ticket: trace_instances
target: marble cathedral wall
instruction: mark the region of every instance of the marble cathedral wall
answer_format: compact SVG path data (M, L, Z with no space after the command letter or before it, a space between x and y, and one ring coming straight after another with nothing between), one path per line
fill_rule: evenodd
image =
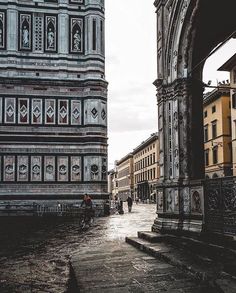
M37 201L52 200L80 200L85 193L90 193L95 200L105 200L107 196L107 85L104 75L104 3L100 0L38 0L32 1L12 0L10 1L1 1L0 8L0 200L0 204L7 200L32 200Z

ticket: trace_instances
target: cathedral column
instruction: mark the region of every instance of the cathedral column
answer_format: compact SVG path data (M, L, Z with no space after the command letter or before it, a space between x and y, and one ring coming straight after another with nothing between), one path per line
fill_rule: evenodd
M164 231L173 230L187 230L201 232L203 223L203 207L204 209L202 180L204 177L204 160L202 98L203 89L201 83L191 78L176 79L172 84L163 84L160 80L156 82L158 102L159 120L160 156L160 179L158 185L158 195L157 212L158 216L154 223L153 228L154 231L160 230Z

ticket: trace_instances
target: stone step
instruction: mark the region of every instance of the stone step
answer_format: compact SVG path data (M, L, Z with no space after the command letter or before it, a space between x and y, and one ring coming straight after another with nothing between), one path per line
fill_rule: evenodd
M211 280L212 278L211 272L204 263L198 264L186 254L182 251L176 250L176 248L170 245L163 243L151 243L146 240L135 237L126 237L126 242L137 248L142 251L146 252L150 255L163 260L189 273L194 276L194 277L203 281Z
M232 257L236 259L236 251L233 249L224 247L224 246L208 242L199 238L198 239L190 237L173 235L171 234L159 234L155 232L145 231L140 231L142 232L138 232L138 237L145 240L149 241L151 243L158 243L162 242L169 243L179 248L183 249L186 247L187 249L192 251L193 253L201 255L207 257L211 256L214 260L221 259L222 255L224 255L224 258L228 258L231 259Z
M140 232L137 237L126 237L126 242L143 251L159 259L161 259L183 270L199 280L216 286L216 292L235 292L236 284L236 263L234 255L234 250L231 256L231 260L229 250L225 255L221 253L220 255L213 258L212 253L208 253L213 249L218 249L218 246L208 246L208 249L202 253L202 247L206 248L207 243L198 243L201 241L194 239L185 239L185 237L179 237L172 235L162 235L151 232ZM227 290L229 286L231 291ZM195 245L195 248L190 247ZM220 247L220 252L222 247Z
M142 239L149 241L151 243L157 243L162 242L166 240L167 236L166 234L159 234L155 232L149 231L140 231L138 232L138 236L141 240Z

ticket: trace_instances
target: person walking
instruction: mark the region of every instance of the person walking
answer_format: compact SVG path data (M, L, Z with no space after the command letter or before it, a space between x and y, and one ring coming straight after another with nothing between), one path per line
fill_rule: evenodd
M95 212L93 208L93 203L91 197L87 194L85 194L84 197L83 201L81 203L81 207L84 208L84 216L85 224L89 225L93 222L94 218Z
M132 196L128 196L127 201L128 207L128 211L131 212L132 208L133 201L131 197Z

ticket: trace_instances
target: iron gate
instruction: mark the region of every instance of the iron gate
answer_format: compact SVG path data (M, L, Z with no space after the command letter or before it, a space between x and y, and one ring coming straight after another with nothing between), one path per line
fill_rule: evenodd
M217 232L225 234L231 234L236 235L236 177L225 177L223 178L209 179L205 180L204 194L205 200L205 222L207 231L212 232Z

